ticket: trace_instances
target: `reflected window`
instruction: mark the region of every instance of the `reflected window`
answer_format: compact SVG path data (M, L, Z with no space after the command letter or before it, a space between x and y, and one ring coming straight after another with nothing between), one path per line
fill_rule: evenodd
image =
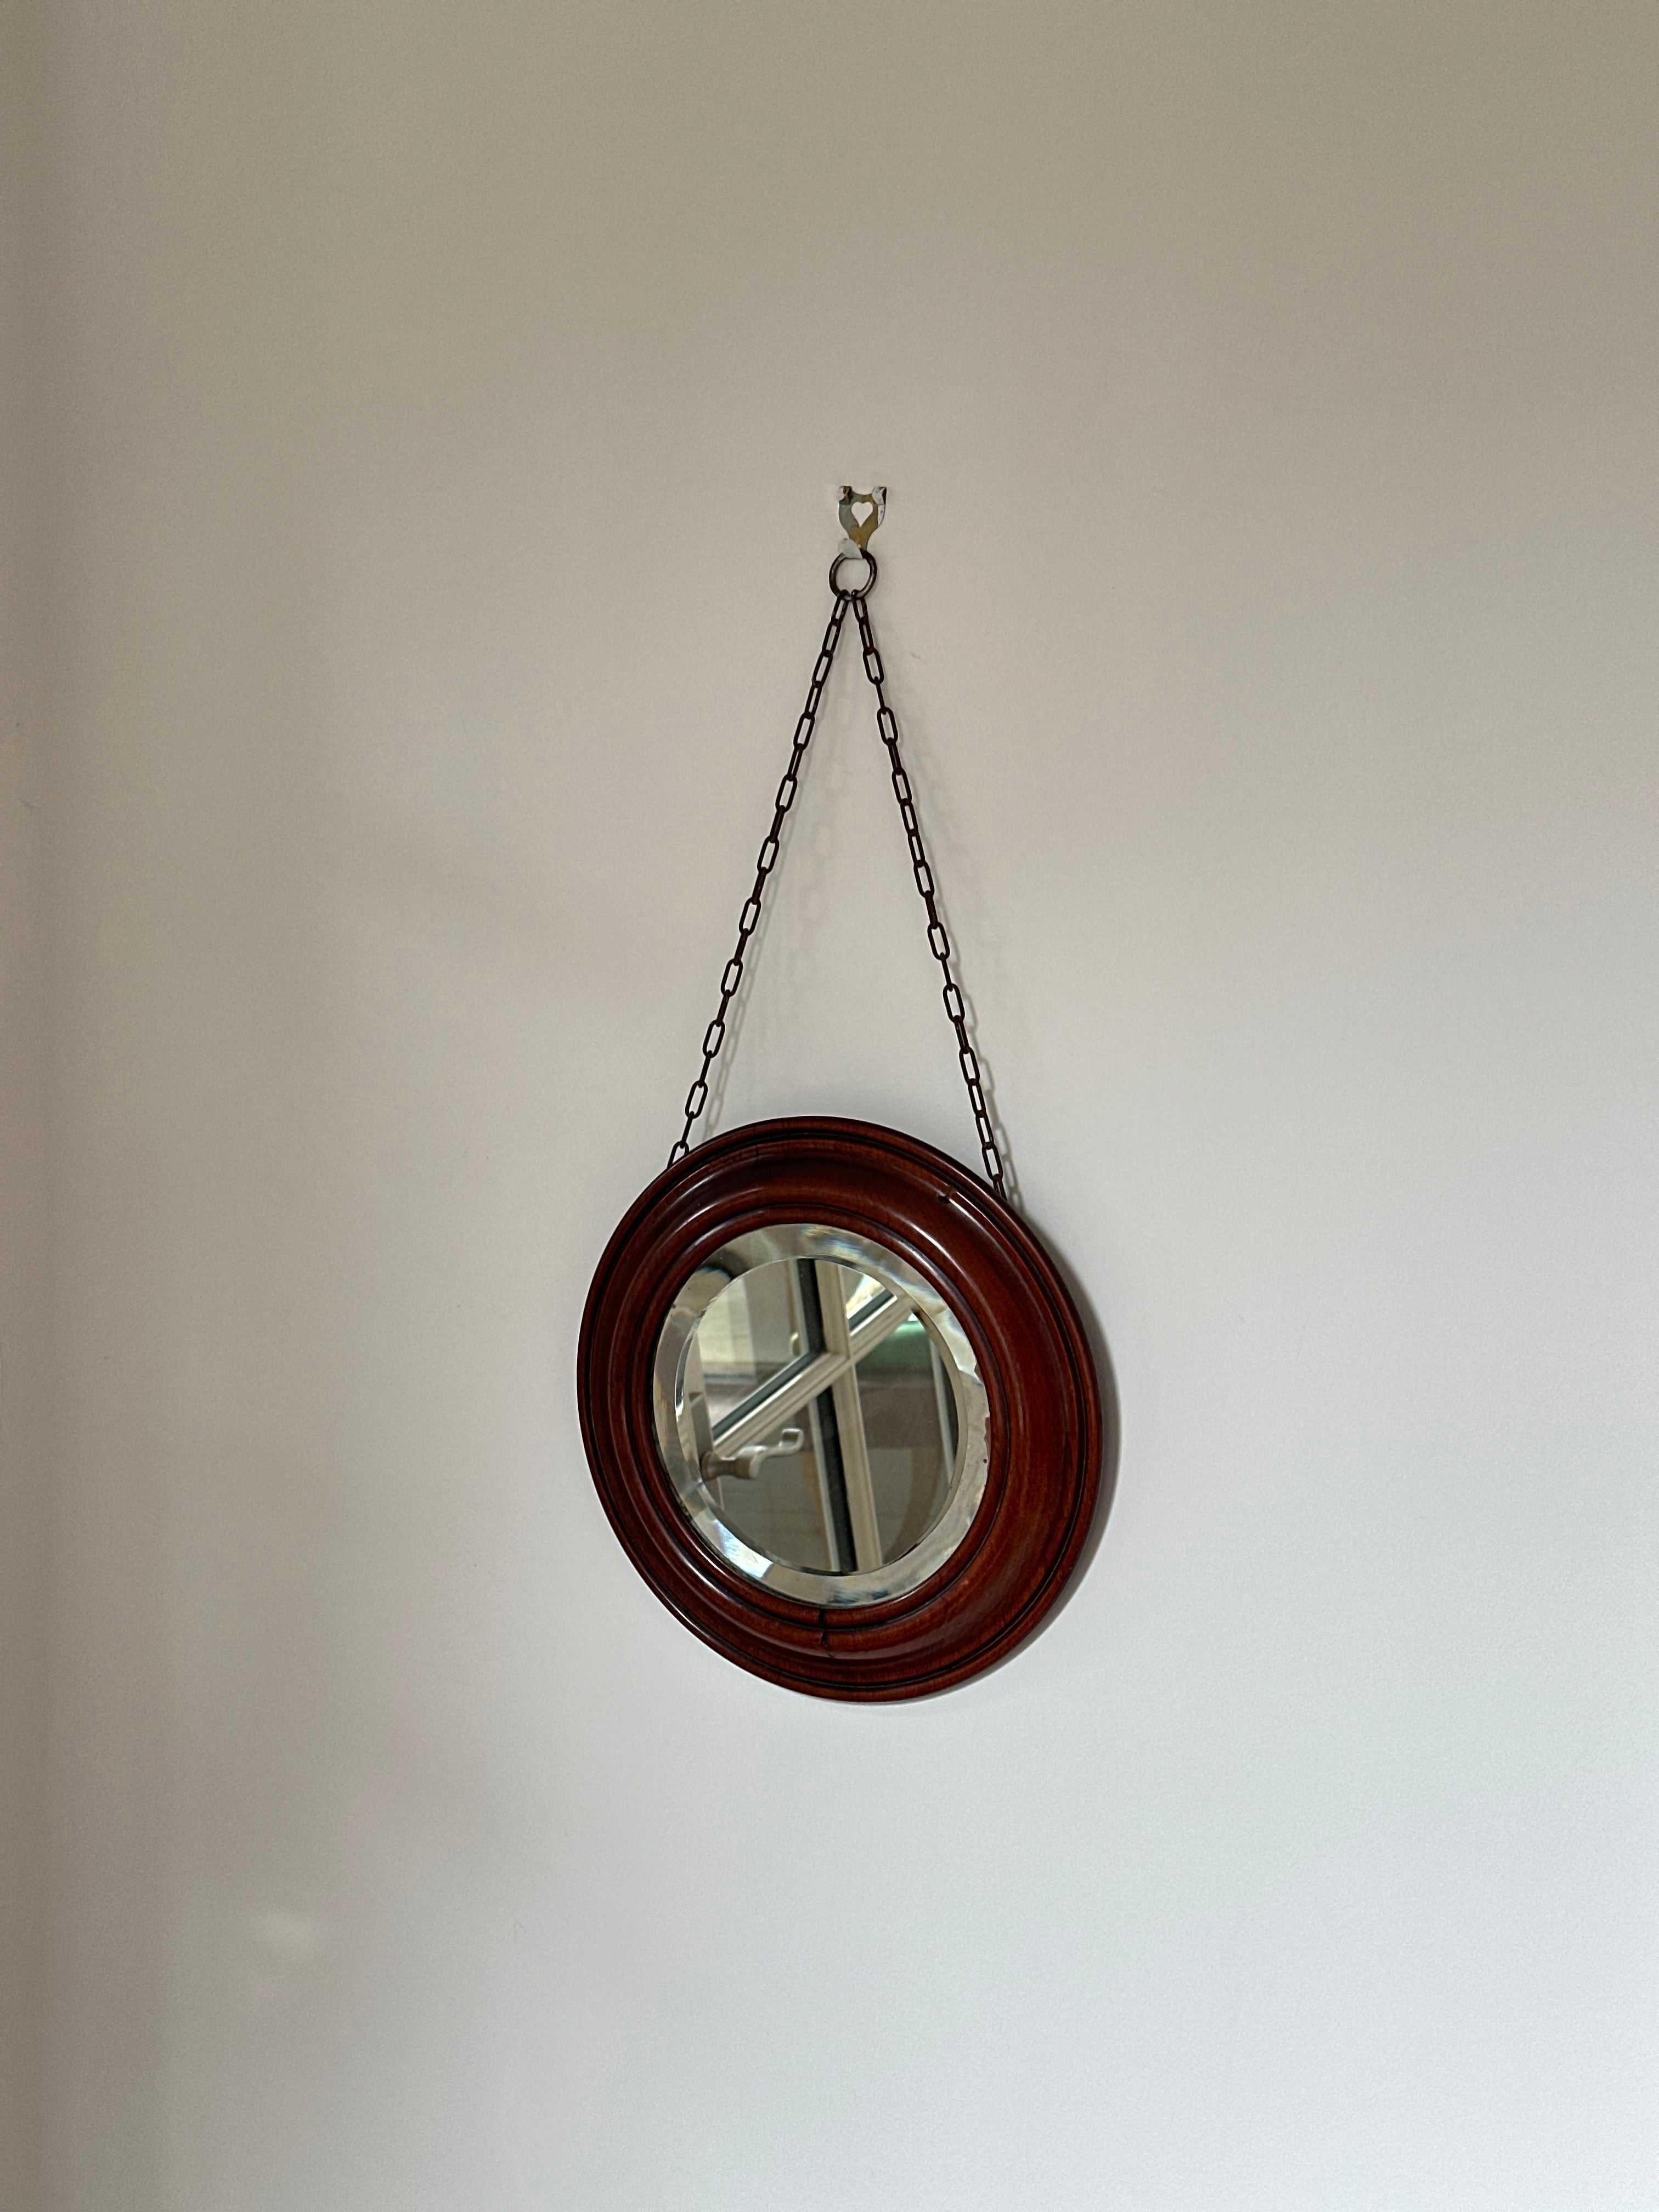
M694 1474L703 1500L717 1522L764 1562L828 1576L864 1574L913 1554L946 1512L963 1454L958 1369L927 1306L946 1311L868 1266L795 1255L724 1273L716 1262L688 1284L677 1310L688 1317L672 1380L672 1405L659 1404L659 1426L670 1462Z

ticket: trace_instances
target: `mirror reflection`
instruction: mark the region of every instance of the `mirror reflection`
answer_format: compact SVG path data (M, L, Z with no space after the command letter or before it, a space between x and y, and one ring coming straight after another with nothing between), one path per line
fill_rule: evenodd
M712 1256L683 1288L665 1328L657 1360L657 1426L663 1458L685 1508L713 1547L744 1571L801 1595L847 1602L892 1595L931 1573L964 1533L983 1482L983 1393L964 1333L935 1291L890 1252L867 1240L804 1224L755 1233Z

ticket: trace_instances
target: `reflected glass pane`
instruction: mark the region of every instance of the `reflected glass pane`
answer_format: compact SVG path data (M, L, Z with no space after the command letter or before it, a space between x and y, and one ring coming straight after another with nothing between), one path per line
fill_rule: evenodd
M870 1242L803 1228L752 1239L769 1254L780 1243L824 1241L837 1256L764 1256L748 1265L710 1262L683 1290L659 1347L657 1422L664 1456L687 1508L726 1555L751 1572L773 1565L822 1577L867 1577L917 1553L949 1509L963 1459L963 1390L978 1382L956 1318L908 1269Z
M762 1387L795 1360L801 1350L798 1305L787 1264L756 1269L727 1285L704 1314L696 1335L704 1395L712 1422L717 1427Z
M884 1558L896 1558L921 1541L944 1507L956 1449L956 1425L949 1389L939 1370L939 1354L919 1317L905 1319L858 1367L860 1394Z

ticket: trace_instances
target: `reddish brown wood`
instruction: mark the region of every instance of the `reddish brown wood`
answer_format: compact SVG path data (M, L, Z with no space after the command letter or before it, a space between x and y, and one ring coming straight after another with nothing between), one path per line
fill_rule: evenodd
M1103 1447L1102 1395L1085 1334L1068 1291L1036 1236L979 1178L935 1149L892 1129L846 1120L793 1118L742 1127L705 1143L663 1174L637 1200L612 1236L590 1289L578 1351L578 1394L584 1443L600 1498L623 1547L656 1594L696 1634L739 1665L789 1688L841 1698L891 1699L922 1695L962 1681L1012 1652L1060 1596L1087 1536L1098 1495ZM981 1507L964 1540L931 1580L908 1595L866 1607L822 1609L766 1589L716 1559L696 1536L659 1463L653 1430L651 1374L655 1343L675 1295L704 1257L735 1236L768 1224L815 1222L870 1237L910 1262L938 1287L971 1340L988 1395L989 1469Z

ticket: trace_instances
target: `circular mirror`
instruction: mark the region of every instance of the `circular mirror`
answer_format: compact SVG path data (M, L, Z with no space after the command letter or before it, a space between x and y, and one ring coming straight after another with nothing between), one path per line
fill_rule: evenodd
M898 1131L844 1120L799 1118L744 1126L715 1137L672 1163L619 1222L594 1273L578 1349L578 1401L584 1442L599 1499L631 1561L674 1615L721 1654L765 1679L818 1696L880 1700L927 1694L979 1674L1027 1638L1058 1598L1083 1549L1099 1495L1105 1424L1091 1346L1066 1284L1036 1236L994 1191L950 1157Z
M933 1286L886 1248L867 1238L813 1224L788 1224L741 1236L708 1257L680 1287L659 1334L653 1364L653 1412L658 1449L683 1510L707 1547L753 1580L817 1606L873 1604L914 1590L948 1559L970 1526L987 1479L986 1395L969 1344L956 1316Z

